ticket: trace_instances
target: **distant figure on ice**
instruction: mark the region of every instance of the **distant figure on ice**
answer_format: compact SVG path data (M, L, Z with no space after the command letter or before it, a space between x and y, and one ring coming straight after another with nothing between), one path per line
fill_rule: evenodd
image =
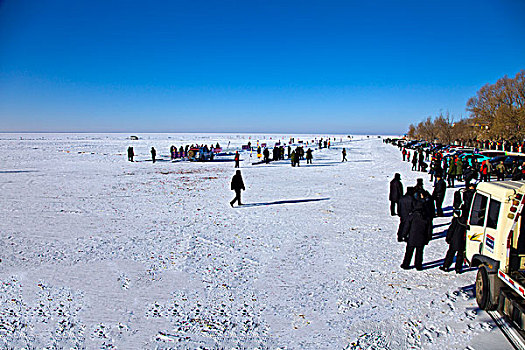
M389 199L391 203L390 207L391 215L393 216L397 215L396 212L396 206L398 203L400 199L403 194L403 187L401 182L401 178L399 173L396 173L393 180L390 183L390 188Z
M405 269L409 269L412 258L415 250L415 266L418 271L422 270L424 246L428 244L431 238L431 230L429 230L430 221L425 217L425 213L423 201L423 196L420 192L420 198L416 199L413 211L409 216L408 221L405 226L403 232L403 237L407 244L404 259L401 268Z
M156 161L156 151L154 147L151 148L152 162L155 163Z
M134 155L134 151L133 147L129 146L127 151L128 157L128 161L133 162L134 160L133 161Z
M292 167L295 167L296 163L296 154L295 150L291 152L290 158Z
M238 152L239 151L236 151L234 161L235 159L235 168L239 168L240 156Z
M265 148L263 152L264 158L264 162L268 164L270 161L269 156L269 152L268 148Z
M306 152L306 156L307 164L312 164L313 154L312 156L312 151L309 147L308 150Z
M233 206L237 200L239 206L242 205L241 198L241 190L245 190L245 188L241 174L241 170L237 170L235 175L232 177L231 186L231 190L235 191L235 197L230 203L230 205Z
M347 149L343 148L342 153L342 162L343 162L347 161L346 154L346 150Z

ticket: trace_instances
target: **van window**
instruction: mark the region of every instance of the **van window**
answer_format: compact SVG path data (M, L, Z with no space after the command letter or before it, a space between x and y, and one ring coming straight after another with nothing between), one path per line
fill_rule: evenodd
M479 226L484 226L485 220L485 213L488 201L488 197L478 193L476 194L473 201L471 214L470 217L470 225Z
M500 212L501 202L497 201L498 200L491 199L489 206L489 208L487 220L487 228L489 228L496 229L497 227L499 215Z

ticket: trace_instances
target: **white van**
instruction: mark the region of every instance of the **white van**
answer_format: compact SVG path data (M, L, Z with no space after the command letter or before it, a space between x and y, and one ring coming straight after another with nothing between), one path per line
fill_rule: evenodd
M525 181L499 181L497 182L483 182L478 184L475 195L471 204L466 235L466 250L465 259L470 266L479 267L476 279L476 299L480 308L486 310L493 310L498 309L511 318L517 326L523 330L525 326L525 297L525 222L521 222L525 199Z

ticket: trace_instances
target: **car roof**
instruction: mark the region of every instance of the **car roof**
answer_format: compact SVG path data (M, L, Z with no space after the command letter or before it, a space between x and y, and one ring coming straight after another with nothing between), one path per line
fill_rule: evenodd
M477 190L484 193L489 194L493 197L497 198L503 201L508 199L511 196L519 192L521 193L525 193L525 180L515 181L511 181L507 180L507 181L482 182L477 185Z

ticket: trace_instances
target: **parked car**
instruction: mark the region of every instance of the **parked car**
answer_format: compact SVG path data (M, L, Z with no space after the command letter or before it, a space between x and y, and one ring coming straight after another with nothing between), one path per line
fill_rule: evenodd
M489 160L490 162L491 157L490 157L480 154L466 153L462 153L460 156L463 162L468 161L469 165L472 165L474 158L478 164L480 164L485 160Z
M490 164L494 167L501 162L502 160L505 167L507 174L510 174L512 170L515 163L521 164L521 163L525 162L525 156L511 155L505 155L503 156L497 156L490 159Z
M491 150L488 150L484 151L480 151L479 153L486 156L491 157L502 156L506 155L506 152L504 151Z

